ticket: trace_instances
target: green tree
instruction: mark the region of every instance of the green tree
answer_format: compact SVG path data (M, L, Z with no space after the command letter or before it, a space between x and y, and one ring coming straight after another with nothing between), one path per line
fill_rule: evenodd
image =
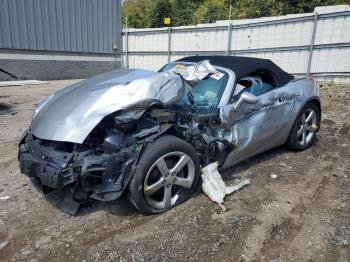
M320 6L334 5L349 4L350 6L350 0L305 0L301 0L299 1L293 0L293 6L295 6L295 13L313 12L315 6Z
M234 2L232 11L234 19L256 18L269 16L273 16L282 15L288 13L293 13L293 5L290 3L294 0L247 0L243 1L238 1Z
M150 0L152 1L147 1L146 6L145 15L146 13L146 23L148 27L163 27L163 19L166 17L171 17L171 6L170 1L166 0Z
M201 1L187 0L171 0L171 11L172 25L175 26L179 26L193 24L195 21L194 16L194 12L198 7Z
M122 17L123 21L123 24L125 27L126 17L128 17L128 25L129 27L140 28L146 27L146 15L145 17L144 12L146 5L146 0L125 0L123 4L123 13Z
M129 27L141 28L146 27L163 27L163 21L164 17L170 17L172 20L172 26L190 25L200 23L210 23L219 20L228 19L229 11L229 6L230 0L140 0L125 0L123 3L123 22L125 25L125 17L128 16L128 21ZM319 6L345 4L350 4L350 0L232 0L232 19L256 18L261 17L283 15L291 13L296 13L313 12L315 6Z
M194 14L196 24L197 23L209 23L214 22L218 20L223 20L228 19L229 11L227 4L224 0L206 0L203 4L198 7Z

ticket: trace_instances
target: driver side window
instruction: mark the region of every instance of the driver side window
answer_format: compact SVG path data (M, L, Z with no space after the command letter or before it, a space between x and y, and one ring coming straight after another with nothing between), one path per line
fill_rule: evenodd
M259 71L249 76L242 78L237 82L234 94L231 98L230 101L232 103L237 101L242 93L247 92L248 92L256 96L259 96L268 92L272 90L276 87L275 81L273 75L267 71L263 70L259 70Z

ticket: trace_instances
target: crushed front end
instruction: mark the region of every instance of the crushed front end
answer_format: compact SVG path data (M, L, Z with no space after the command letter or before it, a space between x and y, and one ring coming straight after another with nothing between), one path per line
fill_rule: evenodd
M120 197L125 190L136 170L138 160L147 144L151 143L164 134L174 135L192 144L199 156L202 166L214 161L222 162L228 153L234 149L234 141L220 129L219 111L217 107L218 99L211 98L215 102L211 103L202 97L196 103L188 81L194 84L208 75L217 72L207 60L186 68L181 68L176 72L170 71L155 73L135 70L107 73L62 89L40 103L35 111L30 128L21 141L19 147L19 157L21 172L29 177L49 196L58 196L54 204L68 213L75 214L79 208L80 204L92 199L103 201L111 201Z
M19 149L19 158L21 172L31 178L47 195L56 197L55 204L64 211L75 215L81 203L85 203L90 198L102 201L111 201L120 197L126 188L135 171L138 159L145 147L164 134L169 134L177 136L192 144L200 157L202 166L217 160L221 164L227 154L234 149L232 142L218 134L218 111L200 114L189 112L185 108L177 107L171 110L155 108L146 111L144 115L136 121L122 124L118 122L120 115L110 115L101 122L81 144L48 140L38 138L29 131L21 141Z
M20 144L18 157L20 162L20 166L21 172L30 178L34 184L39 186L45 194L55 196L55 202L59 208L71 214L75 214L79 208L80 204L85 202L90 198L105 201L110 201L120 197L128 183L132 173L133 164L142 148L142 145L137 143L114 150L115 145L108 144L109 139L119 139L118 135L109 134L103 142L98 146L92 144L92 141L82 144L45 140L37 138L29 131Z

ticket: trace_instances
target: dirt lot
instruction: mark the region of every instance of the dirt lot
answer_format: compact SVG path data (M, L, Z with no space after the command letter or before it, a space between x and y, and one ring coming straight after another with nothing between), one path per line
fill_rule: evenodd
M124 198L112 203L94 203L81 209L77 216L70 216L51 206L40 193L36 191L25 176L21 175L18 167L16 143L24 130L28 125L36 102L56 90L75 81L54 81L47 85L16 87L0 87L0 102L13 106L17 113L0 116L0 261L175 261L325 261L350 261L350 87L324 84L321 89L323 104L323 111L321 128L316 145L310 149L299 153L292 153L283 148L275 149L245 162L226 172L225 179L229 183L234 175L251 178L251 185L226 198L227 211L223 212L203 194L164 214L148 216L139 215ZM276 174L278 178L272 179L271 174Z

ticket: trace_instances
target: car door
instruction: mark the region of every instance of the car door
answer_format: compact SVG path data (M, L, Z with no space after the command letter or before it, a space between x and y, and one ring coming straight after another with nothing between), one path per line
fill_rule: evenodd
M223 166L227 167L266 150L284 143L289 126L288 124L292 116L292 110L294 102L292 91L288 91L288 86L283 87L268 89L263 92L258 93L259 102L253 105L243 103L235 113L239 117L232 123L231 130L235 137L236 149L229 154ZM247 92L251 92L252 88L246 87L239 92L233 100L229 101L233 104L237 101L242 93Z

